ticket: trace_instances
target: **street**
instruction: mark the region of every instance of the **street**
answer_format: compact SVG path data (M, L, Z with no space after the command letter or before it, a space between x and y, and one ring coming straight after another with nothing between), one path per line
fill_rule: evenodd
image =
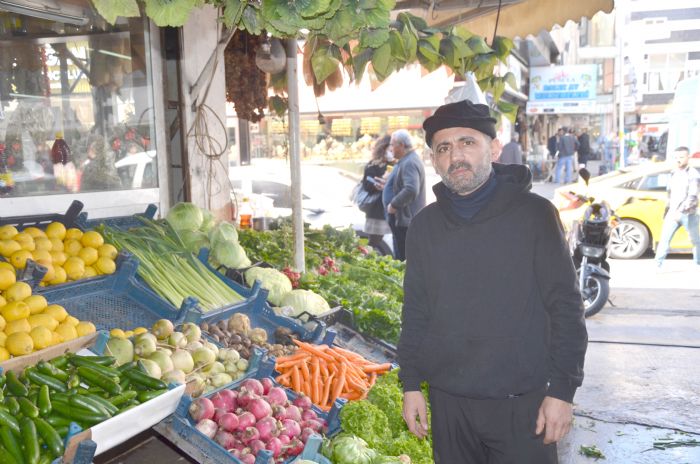
M585 367L585 379L575 398L575 419L572 431L559 446L560 464L576 464L592 462L596 458L583 456L581 448L595 446L605 457L605 462L625 464L675 464L700 462L700 356L700 273L688 255L675 255L666 261L658 272L650 255L638 260L611 260L611 302L597 315L587 320L589 343ZM536 184L533 190L549 199L553 190L553 184ZM663 450L653 448L665 441L678 446Z

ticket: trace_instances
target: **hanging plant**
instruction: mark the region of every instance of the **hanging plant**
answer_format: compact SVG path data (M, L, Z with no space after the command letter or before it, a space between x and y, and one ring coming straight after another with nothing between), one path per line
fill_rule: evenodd
M243 30L237 30L224 52L225 74L227 101L232 102L239 117L255 123L263 118L267 104L267 75L256 66L254 51L259 47L262 40L261 36L252 35Z

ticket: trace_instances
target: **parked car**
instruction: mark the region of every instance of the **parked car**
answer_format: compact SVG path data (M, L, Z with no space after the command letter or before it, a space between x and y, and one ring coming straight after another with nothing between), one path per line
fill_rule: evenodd
M648 162L643 164L622 169L591 179L588 188L581 182L561 187L555 190L554 202L559 211L563 223L566 228L575 220L581 217L585 206L576 206L575 195L586 193L594 198L607 201L619 219L613 230L610 245L610 257L621 259L637 259L650 249L654 250L659 241L668 196L666 189L673 167L672 163L662 162L656 163ZM671 243L671 253L692 253L692 245L685 229L681 228L674 237ZM691 167L700 169L700 160L693 159L690 163Z

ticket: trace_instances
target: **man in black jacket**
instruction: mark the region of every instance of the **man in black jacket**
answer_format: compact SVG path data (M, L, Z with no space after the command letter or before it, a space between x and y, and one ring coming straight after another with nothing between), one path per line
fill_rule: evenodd
M587 338L582 305L575 272L556 210L549 201L531 192L531 174L525 166L491 164L499 156L494 123L487 106L464 101L441 106L424 124L427 144L432 148L432 162L442 181L433 187L438 201L424 208L412 221L408 231L402 332L398 347L404 393L403 416L411 432L422 438L428 432L426 403L420 391L420 382L429 382L434 457L436 464L489 463L548 464L557 462L556 444L571 428L573 394L582 381Z

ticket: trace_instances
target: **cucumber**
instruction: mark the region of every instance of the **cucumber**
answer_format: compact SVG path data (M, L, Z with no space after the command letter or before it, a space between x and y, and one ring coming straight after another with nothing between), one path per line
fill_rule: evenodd
M24 453L24 459L27 464L38 464L40 456L40 448L36 426L31 418L25 417L20 420L21 437Z
M118 408L106 399L96 395L88 393L88 394L83 395L85 398L99 405L108 412L113 415L118 412Z
M48 362L44 361L40 361L37 365L37 370L42 374L51 376L62 382L66 382L69 378L69 374L65 371L59 368Z
M137 369L129 369L124 372L123 375L129 378L133 383L141 385L150 389L157 390L167 389L167 384L160 380L152 377L144 373Z
M92 361L92 357L74 356L69 359L71 364L77 367L88 367L100 372L106 376L113 376L118 377L120 373L116 368L109 367L96 363Z
M132 390L127 390L118 395L111 398L108 401L115 406L119 406L137 397L137 392Z
M15 417L17 414L12 415L6 411L0 409L0 426L5 426L12 430L15 434L19 435L20 431L19 422Z
M167 392L167 389L162 389L160 390L142 391L137 394L137 398L140 403L143 403L148 401L161 395L166 392Z
M20 463L24 463L24 459L21 447L19 442L14 434L8 427L3 425L4 426L0 426L0 440L5 449L13 456L16 462Z
M65 383L53 377L37 372L33 370L28 370L30 371L26 371L26 375L29 381L38 386L44 385L48 385L49 388L61 392L66 392L68 389Z
M90 367L84 366L76 367L79 377L90 385L102 388L107 392L113 395L117 395L121 393L121 386L110 377Z
M40 388L37 403L40 415L44 417L50 414L52 408L49 389L48 385L42 385Z
M75 407L84 409L91 412L95 414L108 415L111 417L110 413L98 403L93 402L93 401L83 395L74 395L69 398L69 405L73 408Z
M0 445L0 462L4 463L5 464L19 464L19 463L11 453L7 450L6 450L4 446Z
M10 393L18 397L25 397L29 394L27 387L17 378L16 374L12 371L7 371L6 376L6 386Z
M64 446L60 435L50 424L41 418L36 418L34 422L37 431L43 440L48 449L55 458L62 456L64 452Z
M37 406L31 402L28 398L20 397L18 401L20 408L20 412L25 416L31 418L35 418L39 416L39 410Z

